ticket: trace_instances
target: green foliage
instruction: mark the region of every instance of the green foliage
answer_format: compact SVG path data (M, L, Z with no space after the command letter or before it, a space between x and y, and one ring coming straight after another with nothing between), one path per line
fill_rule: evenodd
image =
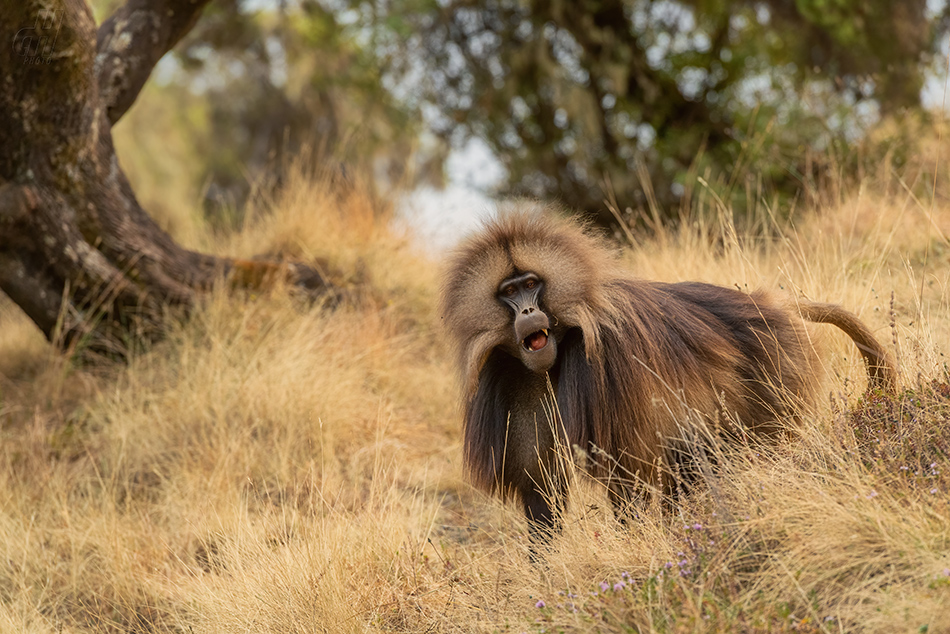
M605 198L632 223L649 214L666 218L686 209L695 195L711 195L740 216L762 202L779 211L825 178L859 173L869 153L854 146L878 120L900 121L907 109L918 108L923 78L950 17L949 9L928 10L926 0L905 2L838 0L727 2L720 0L387 0L295 0L270 4L226 0L209 5L194 29L156 73L165 108L191 109L183 133L169 133L194 140L193 188L205 192L205 209L218 225L240 224L246 197L279 185L284 156L308 154L315 163L369 170L389 183L441 182L446 147L477 136L487 143L507 169L508 179L499 193L552 198L613 223ZM113 0L95 0L99 20L117 6ZM426 125L435 131L436 143L420 142Z
M940 16L928 15L925 0L907 2L828 0L725 2L714 0L489 0L396 0L375 4L354 0L350 4L386 50L388 68L404 81L416 81L435 112L432 119L442 137L458 143L471 135L486 140L510 172L506 192L559 198L570 206L605 215L604 198L613 196L620 210L660 206L670 213L689 198L697 180L741 213L749 198L772 192L792 197L824 168L810 159L815 152L835 147L840 157L876 118L918 106L923 74L935 46Z

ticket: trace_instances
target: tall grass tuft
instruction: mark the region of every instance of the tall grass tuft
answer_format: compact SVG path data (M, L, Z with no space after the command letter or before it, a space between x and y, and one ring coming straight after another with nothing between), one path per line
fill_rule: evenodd
M864 367L848 339L827 327L814 330L825 351L827 402L805 420L792 441L768 451L752 445L730 449L707 473L707 486L697 487L671 511L654 502L635 503L631 522L617 523L601 487L577 475L562 532L533 563L521 512L472 490L461 469L456 377L435 310L438 264L392 230L391 209L357 185L341 189L300 172L288 175L285 190L253 211L236 233L199 235L194 241L233 255L279 254L322 265L351 298L335 311L280 292L255 297L214 292L187 323L170 323L168 337L124 366L78 367L49 347L15 306L0 305L0 632L729 632L950 631L950 381L945 354L950 335L950 206L896 180L843 193L780 222L762 202L754 233L737 227L713 197L698 198L686 224L657 230L623 252L624 265L646 279L707 281L749 290L759 287L840 303L859 314L898 353L903 388L896 397L864 394Z

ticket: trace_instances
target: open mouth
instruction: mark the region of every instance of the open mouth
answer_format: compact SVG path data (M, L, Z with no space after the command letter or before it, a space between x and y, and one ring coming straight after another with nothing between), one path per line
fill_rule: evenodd
M533 351L537 351L543 349L548 343L548 329L541 329L527 336L523 341L523 345L526 350Z

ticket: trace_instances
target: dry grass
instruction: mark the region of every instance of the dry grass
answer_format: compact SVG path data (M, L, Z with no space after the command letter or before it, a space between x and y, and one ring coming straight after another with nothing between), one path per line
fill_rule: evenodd
M828 333L829 403L806 423L798 440L767 455L750 448L730 454L708 489L693 493L673 515L646 506L626 529L615 522L597 485L578 482L563 533L540 564L530 563L520 513L471 490L461 470L455 380L434 310L437 265L416 255L366 196L329 194L325 183L300 178L272 208L234 236L195 238L215 250L243 255L277 251L319 263L360 296L354 306L328 311L275 293L263 298L211 297L194 318L128 366L80 369L52 350L13 306L0 306L0 632L200 632L749 631L950 631L949 397L944 353L949 334L950 208L921 203L898 187L886 196L863 192L802 214L790 230L770 225L769 239L743 237L710 206L695 215L708 220L661 233L624 254L629 266L642 277L790 290L851 307L899 352L907 393L898 400L862 400L863 369L846 339Z

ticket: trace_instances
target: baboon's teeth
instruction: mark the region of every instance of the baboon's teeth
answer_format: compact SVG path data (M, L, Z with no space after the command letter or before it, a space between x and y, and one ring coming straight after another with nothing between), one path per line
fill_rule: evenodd
M522 344L526 350L533 352L542 349L547 345L549 337L548 334L548 329L541 329L536 331L527 337L522 341Z

